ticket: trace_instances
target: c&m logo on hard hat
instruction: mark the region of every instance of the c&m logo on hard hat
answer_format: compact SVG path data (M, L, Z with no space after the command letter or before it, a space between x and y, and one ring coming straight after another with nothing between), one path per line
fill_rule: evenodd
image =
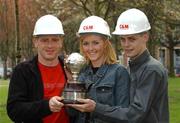
M129 25L127 24L120 24L119 27L120 29L125 30L129 29Z
M93 29L93 25L85 25L87 26L83 26L83 30L92 30Z

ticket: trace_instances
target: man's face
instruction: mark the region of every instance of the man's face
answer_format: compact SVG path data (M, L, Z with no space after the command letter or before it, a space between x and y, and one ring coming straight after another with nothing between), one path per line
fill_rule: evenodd
M120 39L121 45L125 53L125 55L131 59L134 59L143 53L146 48L146 43L148 40L148 34L146 33L142 33L144 34L140 34L130 35L120 36Z
M34 41L34 44L37 50L38 54L38 59L41 61L45 63L50 62L56 61L58 57L59 53L62 48L63 44L63 38L58 35L45 35L37 37Z

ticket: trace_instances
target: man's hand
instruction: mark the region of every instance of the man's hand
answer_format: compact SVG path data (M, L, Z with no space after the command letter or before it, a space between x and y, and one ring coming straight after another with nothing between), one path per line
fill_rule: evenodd
M54 112L59 112L64 105L64 104L59 101L63 101L61 100L64 99L58 96L55 96L53 97L49 100L49 106L51 111Z
M94 100L88 99L78 99L77 101L83 104L68 104L65 106L69 106L76 109L77 110L81 111L82 112L91 112L95 110L96 102Z

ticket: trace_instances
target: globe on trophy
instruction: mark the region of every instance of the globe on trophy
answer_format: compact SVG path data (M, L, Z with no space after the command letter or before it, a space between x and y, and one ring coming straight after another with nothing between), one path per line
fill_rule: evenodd
M78 53L73 53L69 55L67 59L65 59L65 65L68 70L72 73L72 80L68 80L65 87L63 92L62 94L63 98L64 98L62 102L65 104L79 104L81 103L77 101L78 98L85 99L86 97L86 92L85 83L82 83L77 80L78 79L78 75L81 69L84 65L86 62L85 58L81 55Z

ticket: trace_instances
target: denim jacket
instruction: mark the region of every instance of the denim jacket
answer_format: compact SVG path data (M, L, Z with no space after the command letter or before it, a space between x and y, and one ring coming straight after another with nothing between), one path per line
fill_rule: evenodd
M106 121L96 114L96 110L99 106L103 107L102 106L108 105L112 108L112 112L117 106L126 107L128 107L130 99L129 92L130 87L129 82L130 81L128 72L127 71L124 67L118 64L112 64L108 65L102 65L94 75L90 65L86 66L81 72L79 76L79 81L86 84L87 94L87 98L94 100L96 103L96 107L94 111L90 113L82 113L75 110L74 109L74 114L71 108L71 110L70 115L74 117L71 117L72 123L115 123L111 121L115 119L111 119L110 117L108 122L106 119ZM102 114L106 113L103 110Z

